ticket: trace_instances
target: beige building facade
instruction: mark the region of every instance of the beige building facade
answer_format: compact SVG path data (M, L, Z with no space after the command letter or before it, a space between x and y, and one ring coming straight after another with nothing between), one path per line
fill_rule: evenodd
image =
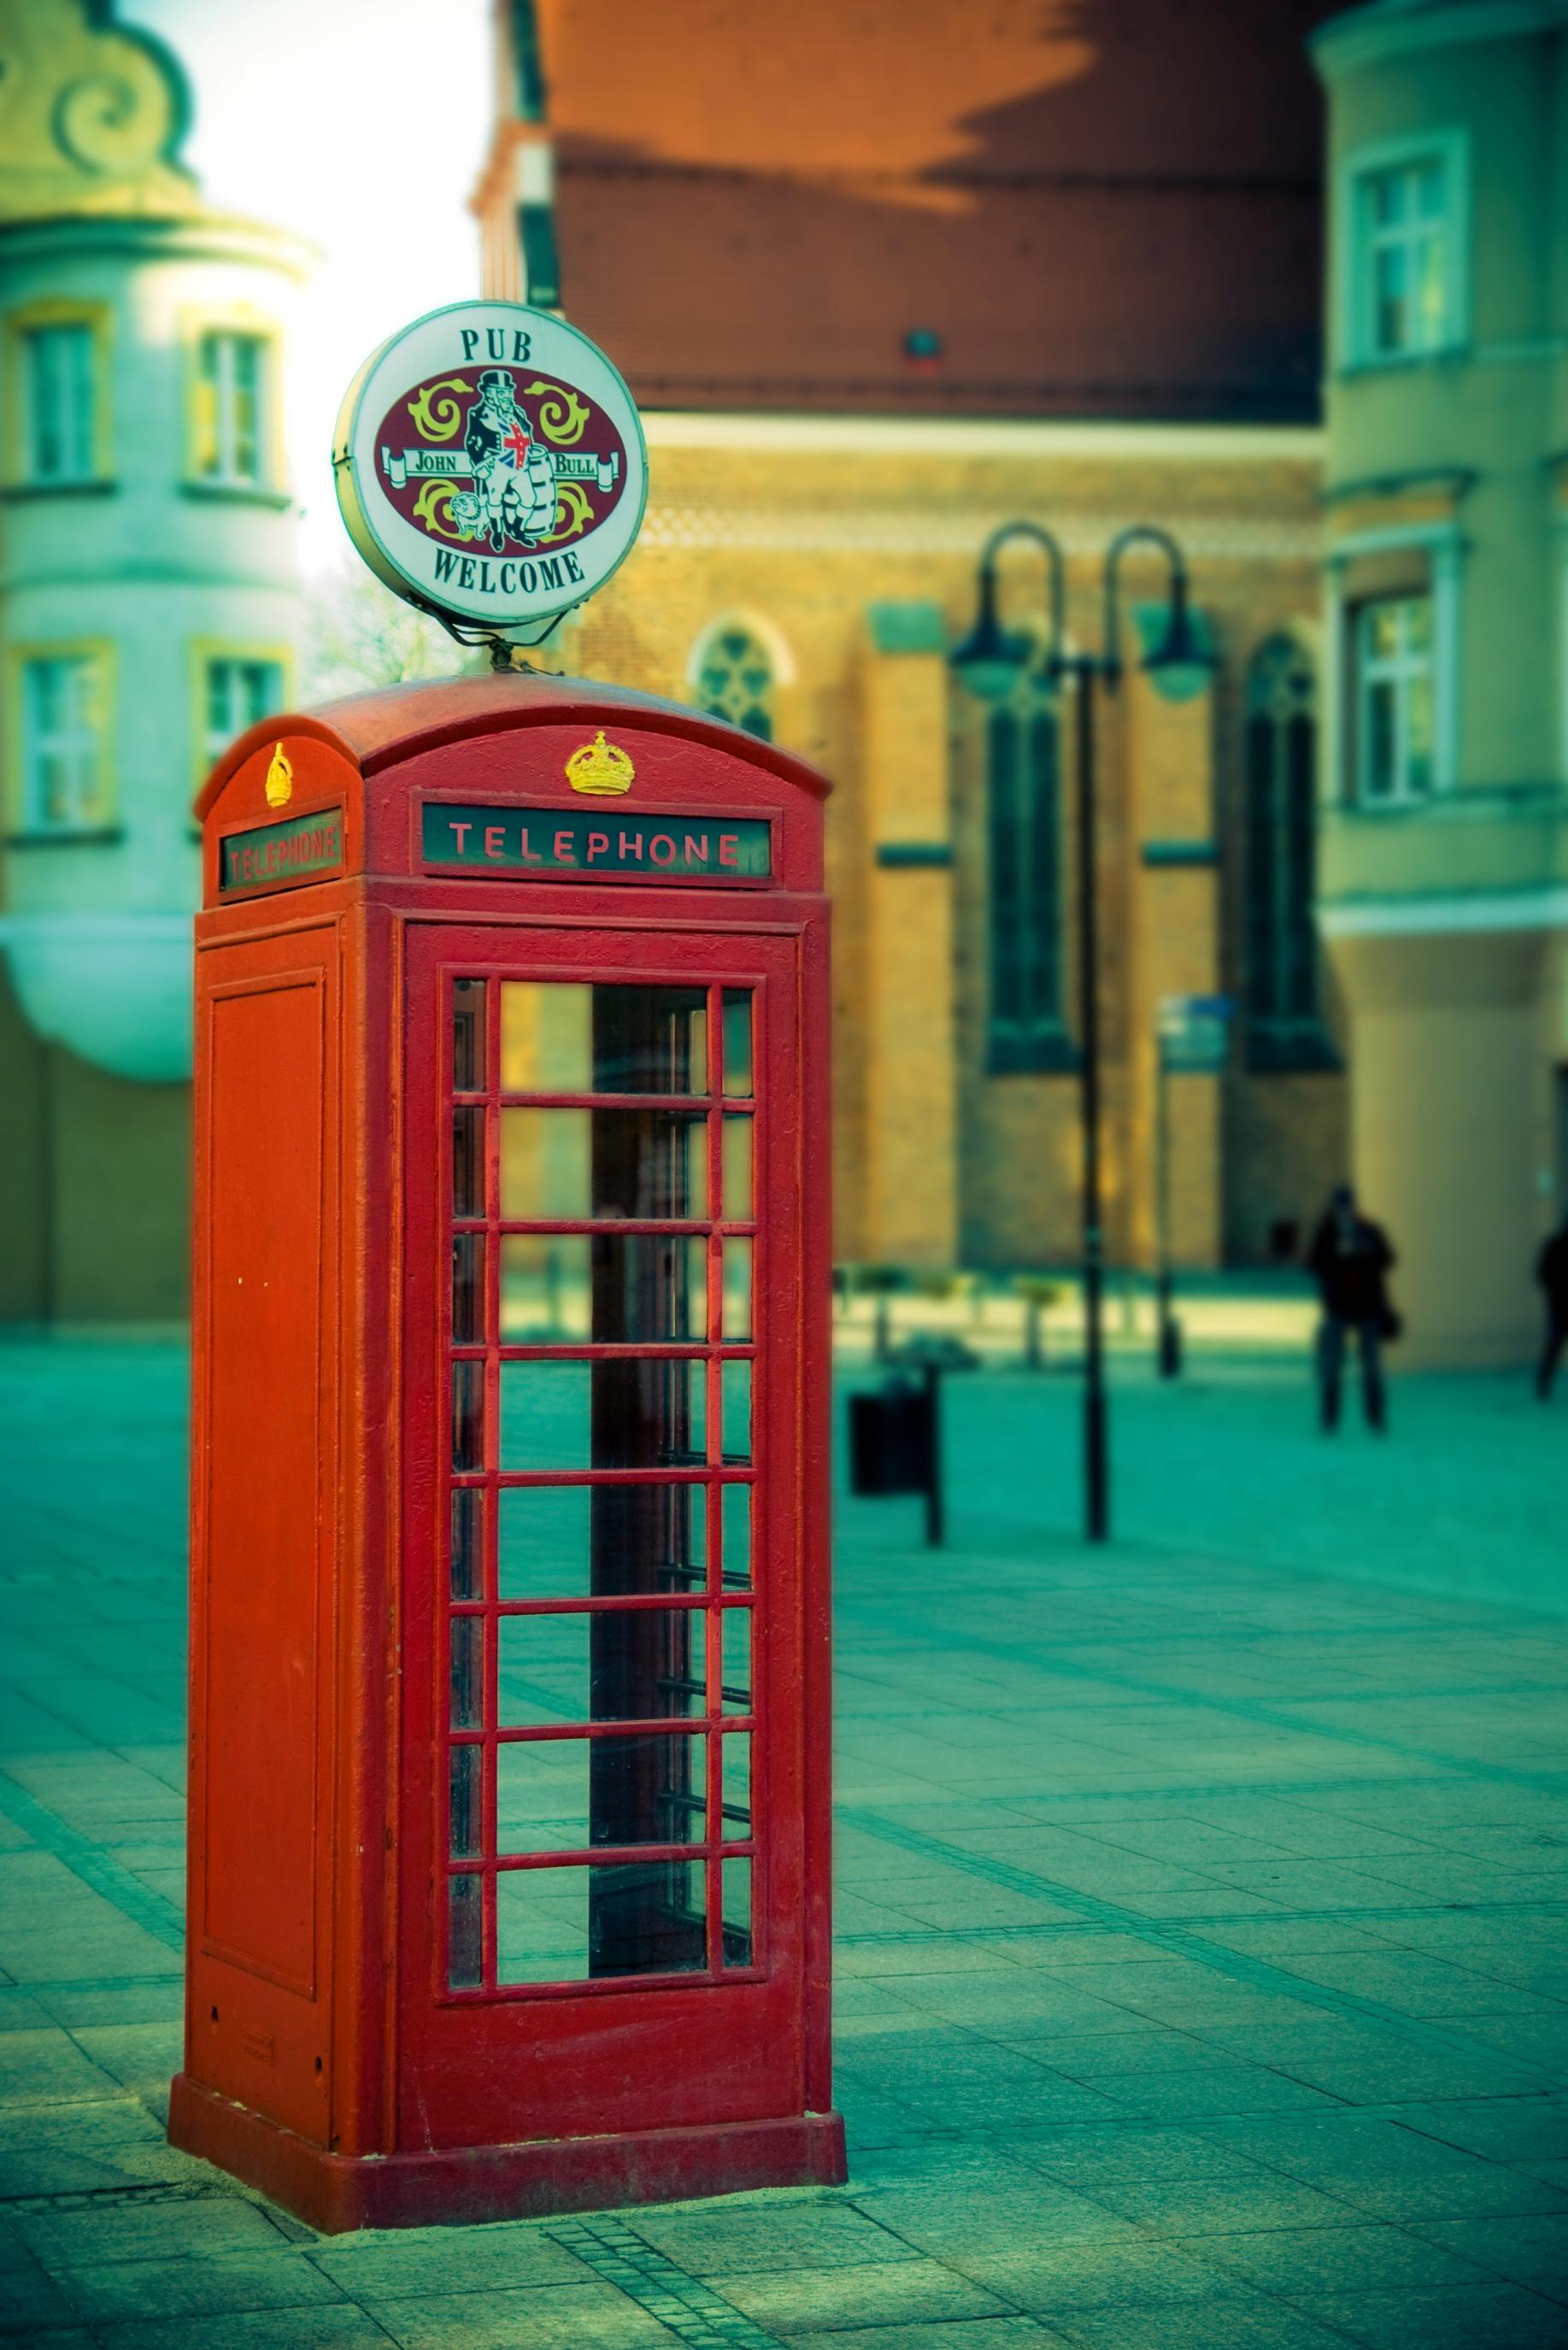
M1316 722L1320 450L1312 430L718 415L649 413L650 506L637 554L566 636L566 665L708 707L801 751L835 778L827 848L836 926L836 1251L845 1262L1002 1269L1070 1261L1077 1247L1079 1145L1070 729L1065 710L1025 684L1001 708L974 701L956 681L948 656L972 615L977 552L991 527L1016 515L1046 522L1065 546L1075 639L1098 641L1102 557L1118 528L1157 515L1180 539L1220 665L1209 693L1174 704L1136 670L1098 704L1099 854L1109 1243L1114 1261L1147 1265L1154 1246L1155 1021L1163 996L1229 994L1241 1014L1231 1072L1172 1079L1173 1237L1178 1262L1205 1267L1288 1255L1345 1159L1344 1077L1310 927L1311 736ZM1132 561L1124 625L1134 658L1163 607L1164 570ZM1037 555L1004 557L1004 594L1012 624L1037 625L1044 599Z
M1155 1249L1156 1018L1164 997L1227 995L1238 1010L1229 1071L1170 1079L1174 1254L1193 1268L1291 1258L1345 1159L1345 1086L1335 1011L1313 920L1321 723L1320 98L1303 45L1318 0L1200 0L1157 28L1140 0L977 15L965 0L801 0L773 26L764 77L742 16L681 0L659 12L612 0L591 19L566 0L495 0L495 116L476 200L487 292L562 309L621 367L644 414L652 461L648 518L628 564L545 659L700 705L806 755L833 777L827 843L836 924L836 1250L845 1263L1003 1271L1072 1263L1079 1249L1081 1140L1072 743L1067 713L1027 681L1000 707L970 698L949 660L972 618L981 547L1009 519L1048 526L1065 549L1073 644L1100 649L1105 554L1127 525L1160 524L1179 540L1219 665L1210 691L1170 702L1137 669L1168 591L1160 560L1140 554L1123 571L1127 677L1098 699L1098 895L1108 1251L1116 1263L1147 1265ZM1018 546L1002 557L1007 625L1040 628L1046 605L1039 552ZM1245 47L1252 105L1230 106L1207 58Z
M1517 1360L1533 1342L1539 1314L1532 1271L1542 1234L1568 1208L1568 6L1560 0L1496 0L1490 5L1382 0L1324 26L1314 47L1329 100L1331 240L1325 556L1325 708L1319 920L1345 1005L1352 1069L1352 1161L1367 1209L1391 1228L1412 1360L1482 1365Z

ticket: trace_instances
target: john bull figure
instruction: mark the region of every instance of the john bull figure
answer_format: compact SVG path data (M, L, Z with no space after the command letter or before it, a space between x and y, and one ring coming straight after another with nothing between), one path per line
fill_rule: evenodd
M490 368L480 373L477 398L468 411L463 447L473 472L474 490L459 494L453 502L453 518L463 536L487 536L491 548L499 555L512 539L531 547L548 536L556 524L556 472L550 452L535 438L525 412L518 403L514 378L505 368Z

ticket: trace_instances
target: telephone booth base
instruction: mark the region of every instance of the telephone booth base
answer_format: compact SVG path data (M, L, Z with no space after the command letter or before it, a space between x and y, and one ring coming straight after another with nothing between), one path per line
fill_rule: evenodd
M483 2223L715 2196L764 2188L843 2184L847 2177L843 2119L836 2113L601 2137L365 2158L345 2157L321 2148L251 2110L223 2099L182 2074L172 2082L168 2137L173 2145L237 2177L320 2231L330 2234L359 2229Z

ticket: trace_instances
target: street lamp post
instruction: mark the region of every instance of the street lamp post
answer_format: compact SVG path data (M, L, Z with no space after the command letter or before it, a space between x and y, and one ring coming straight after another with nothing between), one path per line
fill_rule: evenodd
M1175 539L1159 526L1136 524L1116 535L1106 551L1102 579L1103 632L1100 651L1068 650L1065 640L1066 569L1060 541L1031 521L1012 521L992 532L980 554L976 622L950 657L962 683L984 701L1001 701L1031 670L1051 687L1071 680L1075 700L1078 973L1082 1147L1081 1179L1082 1274L1085 1329L1083 1439L1085 1534L1089 1542L1105 1543L1110 1532L1109 1451L1103 1321L1105 1262L1102 1184L1095 690L1099 681L1114 691L1121 677L1118 591L1122 559L1133 546L1151 545L1164 555L1169 577L1166 633L1141 663L1171 699L1183 699L1203 689L1215 662L1192 623L1186 565ZM1028 637L1005 631L1000 618L997 559L1003 545L1021 536L1038 546L1045 556L1048 588L1047 634L1043 653Z

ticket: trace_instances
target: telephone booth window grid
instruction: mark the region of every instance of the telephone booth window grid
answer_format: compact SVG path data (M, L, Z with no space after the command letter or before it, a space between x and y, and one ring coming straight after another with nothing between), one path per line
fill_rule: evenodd
M654 985L457 976L447 983L450 1280L444 1320L451 1399L446 1553L445 1995L479 1996L649 1976L730 1976L758 1962L752 1919L753 1744L760 1744L753 1629L753 1375L760 1284L753 990L717 983Z

